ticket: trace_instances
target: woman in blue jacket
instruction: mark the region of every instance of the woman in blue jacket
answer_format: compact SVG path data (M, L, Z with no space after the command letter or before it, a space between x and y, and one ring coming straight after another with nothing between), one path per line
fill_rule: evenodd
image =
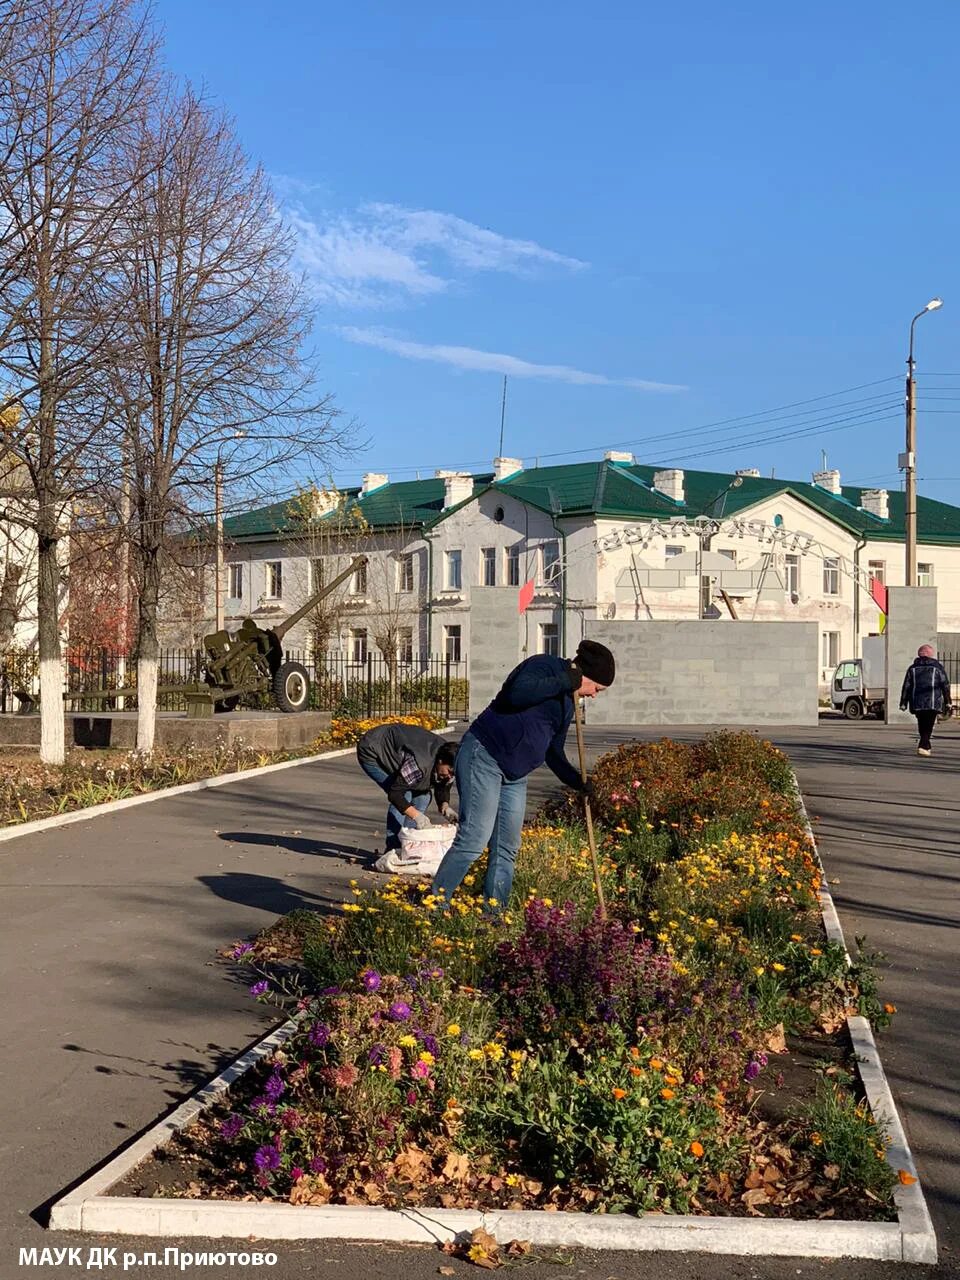
M492 703L474 721L461 743L456 762L456 778L460 804L458 834L434 877L431 893L450 899L473 864L489 844L489 858L484 890L485 899L505 908L511 890L525 810L527 775L546 762L563 784L582 791L584 787L580 774L565 756L565 740L574 712L574 696L591 699L614 683L615 663L612 653L602 644L584 639L572 661L542 654L528 659L514 669Z
M917 718L919 741L916 754L929 757L932 753L932 733L939 714L950 714L952 701L949 679L945 669L937 659L932 645L924 644L919 648L917 657L906 673L901 691L900 709L910 711Z

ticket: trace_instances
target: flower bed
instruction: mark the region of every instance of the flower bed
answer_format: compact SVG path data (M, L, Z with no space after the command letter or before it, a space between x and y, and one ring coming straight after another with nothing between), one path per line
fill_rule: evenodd
M885 1161L884 1139L855 1091L843 1040L846 1013L854 1009L882 1025L894 1010L879 1003L871 968L825 940L818 909L819 869L794 799L792 773L779 751L744 735L718 735L691 749L670 743L626 747L601 761L595 773L609 920L596 913L591 864L577 827L554 821L526 830L511 909L496 922L471 892L483 880L480 868L450 905L397 881L373 892L353 884L353 899L335 919L302 913L233 953L267 973L250 987L254 997L295 1001L301 1024L289 1042L238 1086L223 1107L180 1137L164 1154L166 1193L324 1203L766 1214L788 1216L890 1217L896 1173ZM278 983L264 965L277 958L298 960L302 978ZM136 1173L119 1192L156 1194L156 1169Z
M397 723L417 726L431 730L436 730L444 727L446 720L441 716L432 712L422 710L400 715L389 715L366 718L339 717L332 720L328 739L335 746L355 745L364 733L386 724Z

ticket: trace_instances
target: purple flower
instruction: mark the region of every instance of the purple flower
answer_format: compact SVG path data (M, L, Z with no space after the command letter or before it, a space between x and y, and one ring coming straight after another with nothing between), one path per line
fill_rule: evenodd
M304 1170L298 1166L294 1166L290 1171L290 1177L292 1182L298 1182L304 1175Z
M312 1173L323 1175L328 1169L328 1162L321 1156L317 1156L311 1159L309 1167Z
M438 1042L435 1036L429 1034L423 1037L423 1043L424 1049L428 1052L436 1059L439 1055L440 1051Z
M382 980L380 975L376 970L368 969L363 972L361 976L361 981L363 986L366 991L371 993L375 992L380 988Z
M417 1100L417 1095L415 1090L411 1089L406 1093L406 1101L408 1105L413 1106Z
M341 992L341 988L337 985L333 985L323 989L320 994L323 996L338 996Z
M280 1075L275 1072L268 1079L265 1086L265 1094L272 1102L276 1102L285 1090L286 1086Z
M411 1016L411 1006L404 1001L399 1000L392 1003L388 1010L389 1017L397 1022L404 1022Z
M254 1162L257 1168L262 1171L269 1170L274 1170L278 1168L280 1164L280 1152L274 1145L264 1145L259 1148L254 1157Z
M368 1052L368 1060L374 1066L378 1066L384 1063L386 1059L386 1047L378 1043L372 1046Z
M311 1045L318 1048L325 1046L331 1040L331 1033L329 1027L321 1023L316 1023L310 1030L308 1038Z
M249 991L252 996L258 997L267 993L269 989L269 983L265 980L261 980L250 986Z
M744 1079L748 1082L755 1080L760 1073L761 1069L761 1065L756 1059L751 1059L744 1072Z
M221 1137L228 1141L234 1140L240 1132L243 1126L243 1118L234 1112L228 1118L221 1122L220 1129Z
M430 1068L429 1064L421 1059L417 1060L411 1069L411 1076L415 1079L422 1080L427 1078L430 1074Z
M237 945L237 946L233 951L231 956L235 959L240 959L253 950L252 944L248 942L244 942Z
M262 1110L271 1115L275 1114L276 1108L275 1103L264 1094L253 1099L250 1104L251 1108L254 1112Z

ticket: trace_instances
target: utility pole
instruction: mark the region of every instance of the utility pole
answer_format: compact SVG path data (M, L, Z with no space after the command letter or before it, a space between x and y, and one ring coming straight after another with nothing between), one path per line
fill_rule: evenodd
M499 446L497 456L502 458L503 454L505 411L507 384L507 375L504 375L503 382L500 428Z
M216 614L215 631L223 630L224 626L223 574L224 564L223 507L223 463L218 453L215 468L215 515L216 537L215 594L215 606Z
M905 401L906 423L906 452L900 455L899 464L905 475L905 586L917 586L917 506L916 483L916 394L914 348L914 330L917 320L928 312L940 309L943 304L941 298L934 298L911 320Z

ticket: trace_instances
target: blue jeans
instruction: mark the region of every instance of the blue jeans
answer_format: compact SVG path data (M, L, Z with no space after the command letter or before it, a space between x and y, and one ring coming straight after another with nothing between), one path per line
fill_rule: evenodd
M461 743L455 767L459 805L459 822L455 839L437 871L431 887L432 894L442 894L449 901L472 865L489 845L489 859L483 894L487 900L494 899L501 909L507 905L511 889L525 811L527 779L509 780L478 739L468 731Z
M401 828L414 826L413 821L391 803L387 809L385 851L399 849L401 844L399 834ZM386 792L390 791L394 777L372 762L360 761L361 769ZM421 812L426 812L432 796L429 792L415 795L408 790L405 794L406 806L412 805Z

